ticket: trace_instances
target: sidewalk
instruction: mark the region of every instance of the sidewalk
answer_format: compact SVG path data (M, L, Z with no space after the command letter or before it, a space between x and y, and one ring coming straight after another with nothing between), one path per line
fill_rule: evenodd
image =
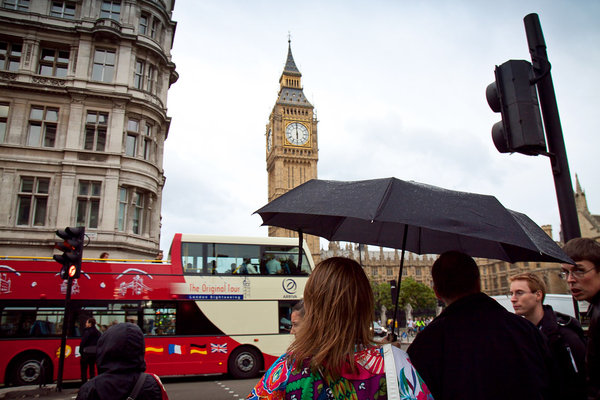
M20 399L39 398L45 400L71 400L76 398L79 388L63 388L61 392L56 392L56 384L50 384L45 386L39 387L39 385L8 387L0 388L0 399Z

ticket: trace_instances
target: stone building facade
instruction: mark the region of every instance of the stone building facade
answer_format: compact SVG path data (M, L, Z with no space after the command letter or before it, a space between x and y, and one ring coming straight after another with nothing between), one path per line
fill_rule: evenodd
M399 275L401 251L386 249L380 247L376 250L364 250L367 248L351 243L330 242L327 250L321 250L321 258L324 259L337 256L350 258L360 263L364 268L367 275L371 282L378 283L385 283L391 280L397 280ZM402 275L403 279L407 277L411 277L416 281L432 287L431 267L437 256L429 255L418 255L410 252L406 252Z
M107 250L112 258L153 258L159 248L162 192L165 181L163 167L163 152L170 125L166 104L168 90L178 77L170 55L176 24L172 19L174 0L84 0L62 1L40 0L3 1L0 7L0 188L0 255L52 256L56 230L71 226L84 226L89 239L83 257L92 258Z
M545 262L523 262L511 263L503 261L484 259L477 259L476 261L480 268L482 290L489 295L499 295L508 293L510 284L509 277L518 273L527 272L533 272L542 278L547 287L548 293L561 294L569 294L568 285L559 276L561 269L561 265L557 263ZM551 225L543 225L542 228L552 238L552 229Z
M581 237L592 238L597 241L600 241L600 215L594 215L589 211L585 193L580 184L579 179L576 174L576 184L575 199L581 233Z

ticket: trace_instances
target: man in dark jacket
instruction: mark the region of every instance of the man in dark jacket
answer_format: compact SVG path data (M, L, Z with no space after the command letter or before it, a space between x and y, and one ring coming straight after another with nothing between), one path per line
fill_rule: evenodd
M80 356L80 363L82 384L83 383L87 382L87 375L88 369L90 379L95 376L96 350L98 340L101 334L96 327L96 322L94 318L90 318L85 322L85 326L79 348Z
M531 322L546 336L551 353L559 371L560 397L564 399L582 400L586 398L585 391L585 354L586 342L584 333L579 322L567 315L554 311L550 305L543 305L546 293L546 286L543 280L536 274L530 272L526 272L510 277L510 299L516 314L523 317Z
M437 297L448 305L445 310L418 334L408 349L412 363L423 379L436 400L507 400L553 399L554 386L551 382L556 373L546 344L542 335L530 322L509 312L494 300L481 292L479 270L474 260L466 254L453 251L442 254L432 267L433 284Z
M600 243L588 238L576 238L568 241L563 248L564 252L576 263L573 265L563 264L561 275L567 282L574 298L588 301L590 305L587 312L589 319L588 338L586 351L587 395L589 400L600 399Z
M144 358L145 348L143 333L137 325L130 323L121 323L110 327L100 338L97 347L97 360L99 375L82 386L77 396L77 400L125 400L131 393L141 373L145 372L146 366ZM162 390L160 382L153 375L147 374L137 400L162 400Z

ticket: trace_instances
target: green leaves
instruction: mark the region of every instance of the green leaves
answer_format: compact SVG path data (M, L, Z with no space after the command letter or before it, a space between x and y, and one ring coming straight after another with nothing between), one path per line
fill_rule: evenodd
M414 279L409 277L404 279L401 283L400 289L399 308L403 309L407 303L411 305L413 309L428 309L435 310L437 302L433 289L426 285L415 281ZM371 283L375 301L376 310L380 310L383 305L388 310L393 311L394 304L391 293L390 284L386 282L381 284Z

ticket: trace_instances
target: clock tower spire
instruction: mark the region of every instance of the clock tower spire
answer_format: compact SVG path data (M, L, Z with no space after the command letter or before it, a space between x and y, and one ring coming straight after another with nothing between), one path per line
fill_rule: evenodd
M317 178L318 147L317 142L317 120L313 105L305 98L301 81L302 76L293 58L291 47L291 40L288 36L288 49L287 58L279 82L280 86L278 96L266 126L266 161L268 177L268 201L275 199L295 187L311 179ZM314 259L318 263L320 250L318 238L307 234L305 237ZM269 227L269 236L288 237L297 237L297 233L292 231L277 227Z

